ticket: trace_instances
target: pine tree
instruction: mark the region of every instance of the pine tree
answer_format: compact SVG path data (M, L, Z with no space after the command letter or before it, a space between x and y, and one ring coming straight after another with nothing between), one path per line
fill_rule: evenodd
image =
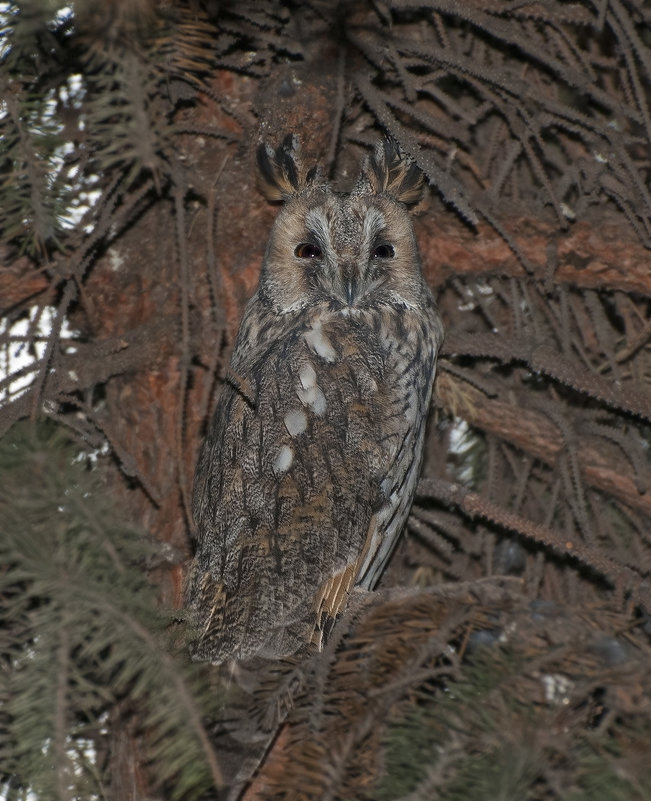
M189 499L197 448L221 383L243 305L254 287L273 211L255 191L254 145L294 131L328 175L345 187L363 151L388 134L417 162L431 186L415 213L426 275L437 294L447 332L435 393L424 473L408 529L378 592L340 622L324 656L302 666L288 717L247 798L642 799L651 796L646 744L649 736L649 571L651 374L650 14L642 0L518 3L347 0L132 3L9 1L0 9L0 364L0 644L0 795L15 799L217 798L224 758L214 731L228 703L211 668L188 662L182 575L193 544ZM277 675L253 699L262 708L278 697Z

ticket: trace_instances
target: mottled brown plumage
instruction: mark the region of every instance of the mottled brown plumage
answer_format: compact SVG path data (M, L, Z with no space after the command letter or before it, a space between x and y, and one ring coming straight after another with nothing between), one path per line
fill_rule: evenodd
M288 138L276 152L263 147L258 155L267 195L285 201L273 227L257 291L247 306L223 389L197 465L193 507L199 542L186 593L201 629L195 656L217 663L256 656L285 657L323 641L354 586L373 589L392 551L410 507L420 468L424 430L442 327L430 293L422 277L412 225L403 201L415 201L421 176L386 143L365 164L354 192L339 195L300 164L294 139Z

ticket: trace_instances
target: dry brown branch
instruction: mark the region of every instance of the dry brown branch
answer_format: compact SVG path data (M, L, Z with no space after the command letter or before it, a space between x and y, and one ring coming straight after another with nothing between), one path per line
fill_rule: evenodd
M505 364L515 361L524 362L533 371L553 377L562 383L599 400L610 406L643 417L651 422L651 397L638 385L631 386L631 382L609 381L565 358L548 344L538 344L532 341L523 341L513 338L508 341L496 334L471 334L451 332L446 337L442 353L449 356L459 354L478 357L494 358ZM496 394L494 388L492 394Z
M4 270L0 269L0 312L5 313L13 308L35 300L47 303L53 293L53 289L47 275L42 271L33 269L27 263L27 259L24 259L25 269L21 269L21 265L13 264L11 268Z
M495 435L548 464L554 465L565 445L561 433L548 416L527 406L526 395L512 396L509 400L488 398L475 388L445 372L440 374L436 385L438 398L445 408L464 418L470 425ZM602 491L616 497L632 508L651 516L651 492L640 493L631 474L630 466L612 449L597 448L580 441L576 446L582 475L589 484Z
M542 281L546 275L546 255L550 241L555 241L558 266L554 274L555 282L583 288L609 288L651 296L651 253L635 236L627 226L605 220L600 224L576 222L566 233L559 233L554 224L528 217L510 220L506 229L530 263L537 266L537 275ZM433 285L438 286L451 277L497 275L520 277L526 273L505 241L486 224L480 222L475 231L461 224L448 214L420 218L419 242L425 270Z
M433 498L442 501L447 505L456 506L472 518L485 519L528 538L559 555L572 558L591 568L615 583L626 581L629 589L635 591L641 579L631 570L613 561L606 555L575 540L570 540L561 533L537 524L519 515L507 511L488 499L459 485L436 479L421 479L418 489L419 496Z

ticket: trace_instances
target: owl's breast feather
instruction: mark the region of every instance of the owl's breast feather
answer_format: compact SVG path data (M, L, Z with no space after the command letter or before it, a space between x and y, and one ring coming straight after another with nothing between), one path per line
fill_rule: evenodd
M219 661L227 654L288 653L323 632L343 606L353 585L374 588L407 516L419 470L424 427L431 388L436 334L426 317L410 311L366 310L348 316L313 308L296 317L272 320L253 308L241 327L247 344L239 343L219 402L197 469L194 510L199 532L199 546L189 590L205 630L200 651Z

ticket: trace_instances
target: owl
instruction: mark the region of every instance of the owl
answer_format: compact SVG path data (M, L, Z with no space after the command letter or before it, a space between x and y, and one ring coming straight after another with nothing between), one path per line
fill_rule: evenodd
M426 421L443 329L432 296L422 275L416 241L406 205L420 197L421 172L386 141L363 163L353 191L342 195L301 163L296 137L288 136L277 150L262 145L257 153L262 182L268 199L283 202L270 236L257 290L246 307L223 388L197 463L192 511L198 531L196 552L187 587L187 599L199 628L194 657L218 664L255 657L278 659L321 647L354 588L374 589L409 513L420 470Z

